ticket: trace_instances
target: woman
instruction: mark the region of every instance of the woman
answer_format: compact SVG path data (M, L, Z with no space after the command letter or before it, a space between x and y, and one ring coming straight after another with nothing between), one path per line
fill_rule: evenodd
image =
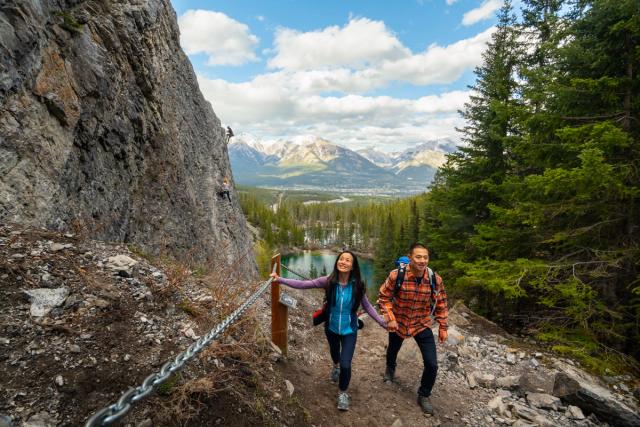
M385 322L377 313L367 298L358 263L356 256L351 251L342 251L336 259L332 273L328 276L320 277L312 280L304 281L282 278L275 273L271 274L278 282L297 289L324 288L327 302L327 320L325 324L325 332L329 345L331 357L334 364L331 374L332 382L339 382L338 409L345 411L349 409L349 396L347 392L351 375L351 365L356 343L358 326L357 310L361 304L368 314L382 327L386 328Z

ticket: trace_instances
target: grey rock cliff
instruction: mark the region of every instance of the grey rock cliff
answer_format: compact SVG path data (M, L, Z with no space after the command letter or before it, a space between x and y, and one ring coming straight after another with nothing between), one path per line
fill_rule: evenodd
M84 231L92 238L135 243L151 254L167 253L186 259L206 260L220 257L228 264L244 258L248 273L255 271L249 235L235 192L231 191L231 202L217 197L224 177L231 174L223 129L211 106L199 91L195 73L180 46L176 16L168 0L92 1L21 0L0 2L0 220L64 230Z

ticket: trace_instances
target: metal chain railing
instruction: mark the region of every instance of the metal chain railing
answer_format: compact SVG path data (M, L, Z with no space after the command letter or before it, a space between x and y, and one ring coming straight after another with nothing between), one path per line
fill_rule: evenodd
M311 280L310 278L295 271L290 268L284 264L281 264L281 267L294 274L305 280Z
M149 375L140 386L130 389L123 394L117 402L99 410L87 422L84 427L104 426L109 425L123 417L131 409L133 404L141 400L153 392L158 386L164 382L174 373L182 369L187 362L200 352L235 322L271 285L274 278L270 277L267 281L263 282L257 292L255 293L239 307L208 333L200 338L182 353L178 355L175 359L164 364L159 372ZM275 264L272 272L276 271Z

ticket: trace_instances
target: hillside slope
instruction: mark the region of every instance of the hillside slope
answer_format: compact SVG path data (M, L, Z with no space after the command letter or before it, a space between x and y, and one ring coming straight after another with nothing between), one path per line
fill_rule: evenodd
M630 390L639 381L627 376L605 378L606 383L585 373L570 360L561 359L530 342L522 342L459 304L450 310L450 342L438 346L439 373L433 396L436 416L424 417L414 401L423 361L413 340L407 340L399 355L396 384L385 384L382 380L387 333L368 318L359 334L350 389L352 408L346 413L336 410L337 386L329 381L330 361L323 328L310 326L310 313L322 302L322 291L285 290L298 300L298 308L289 311L289 356L284 358L270 345L270 299L267 293L219 339L186 363L185 368L162 385L156 393L134 405L121 424L137 426L254 426L453 426L572 426L637 425L638 404ZM4 376L0 390L0 426L82 426L95 411L115 402L129 387L135 387L181 353L247 299L255 289L255 282L236 287L235 271L220 265L208 270L155 260L118 244L107 244L73 235L3 224L0 228L0 368ZM58 296L48 304L39 304L36 296Z

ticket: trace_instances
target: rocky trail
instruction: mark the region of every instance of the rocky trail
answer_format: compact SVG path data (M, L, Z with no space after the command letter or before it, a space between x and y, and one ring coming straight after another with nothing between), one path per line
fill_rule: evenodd
M626 376L606 378L607 383L586 374L570 361L561 359L519 341L459 304L451 310L450 342L438 347L440 369L432 400L437 414L423 416L414 399L422 367L420 354L414 342L408 339L400 352L396 383L386 385L382 380L387 332L368 319L358 338L351 385L351 411L341 412L336 409L337 386L329 381L330 359L322 327L311 327L310 314L323 297L316 291L285 290L298 300L298 308L289 311L289 356L280 355L269 342L270 300L268 293L230 331L187 364L185 369L162 385L153 395L137 404L117 426L253 426L257 425L322 426L422 426L565 425L569 426L638 425L637 379ZM165 261L151 260L134 247L88 240L78 236L3 224L0 229L0 369L3 374L0 389L0 427L82 426L95 411L116 401L127 388L136 386L204 334L251 294L251 286L237 286L233 271L215 271L215 275Z

